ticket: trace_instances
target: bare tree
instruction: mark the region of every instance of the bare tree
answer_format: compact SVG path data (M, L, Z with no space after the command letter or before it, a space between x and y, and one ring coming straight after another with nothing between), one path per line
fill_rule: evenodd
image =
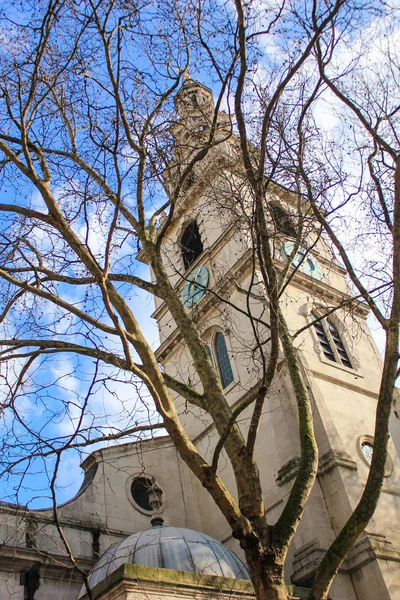
M2 315L2 360L10 365L3 375L7 389L3 410L12 413L19 442L3 442L3 450L11 459L4 471L13 474L37 457L56 456L51 488L57 520L55 483L60 456L67 450L165 427L180 455L212 497L244 550L258 599L287 599L282 569L316 477L318 459L310 397L296 350L296 332L289 331L281 300L294 273L292 262L300 246L310 250L322 235L329 237L345 266L357 296L366 302L388 335L377 417L374 453L367 487L355 512L321 563L310 597L326 600L333 576L374 512L383 480L392 394L397 375L399 311L398 284L398 219L399 181L397 123L398 104L380 106L380 95L370 95L368 105L359 106L351 67L332 75L329 68L347 35L362 30L361 9L342 2L280 5L254 8L236 0L235 6L169 2L159 4L54 0L18 14L11 10L3 22L3 64L0 75L2 109L0 143L4 188L8 197L0 205L2 216L1 241ZM192 313L188 312L165 264L163 248L179 216L180 201L223 147L225 154L219 168L236 188L235 201L220 207L250 233L254 268L260 271L266 316L256 316L249 307L259 288L241 290L248 302L246 314L254 333L259 374L256 389L232 410ZM261 415L278 369L281 349L297 402L301 451L298 473L281 516L273 526L266 521L262 486L254 453ZM354 198L370 198L371 218L377 219L393 249L393 262L383 283L366 281L342 244L331 219ZM137 300L149 293L165 304L182 338L197 378L195 386L164 371L141 328ZM359 151L362 167L357 190L347 187L339 157L325 146L311 112L329 88L356 122L355 147L362 135L366 147ZM190 64L208 67L220 89L214 111L195 105L206 124L195 141L180 131L173 102ZM289 187L297 222L292 250L283 268L274 253L276 208L264 206L266 194L279 185ZM212 461L206 462L184 429L175 395L207 414L219 435ZM110 425L111 415L98 423L91 405L93 396L115 378L130 386L137 401L126 405L124 426ZM75 356L74 377L83 379L90 358L94 367L75 403L54 398L57 382L42 375L55 356ZM47 423L69 414L73 427L69 434L54 440L48 427L27 422L19 406L26 395L45 406ZM238 500L227 487L218 469L221 451L226 453L233 469ZM151 283L134 256L139 252L152 269ZM238 425L238 418L247 409L252 410L247 432ZM274 38L282 44L274 59L264 48ZM332 192L341 188L343 203L331 204ZM225 104L233 113L221 122L220 108ZM388 71L388 83L397 66L393 58ZM376 14L366 4L363 15ZM283 43L282 30L292 32Z

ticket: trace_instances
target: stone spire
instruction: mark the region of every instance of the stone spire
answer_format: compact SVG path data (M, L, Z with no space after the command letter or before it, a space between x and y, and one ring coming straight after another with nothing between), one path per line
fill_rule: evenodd
M215 118L215 106L212 91L204 85L194 80L186 72L182 87L175 97L174 101L178 119L172 129L174 141L173 159L164 173L164 181L172 188L181 175L185 168L190 162L195 153L210 143L210 137L211 127ZM221 141L228 139L231 131L231 123L229 117L221 111L217 116L215 129L211 144L217 148L220 153L227 150L220 145ZM199 178L201 169L200 165L196 165L185 183L186 190Z
M205 86L193 80L186 74L184 83L175 98L175 104L177 112L181 120L197 121L198 123L203 122L203 124L210 123L214 114L214 103L211 90Z

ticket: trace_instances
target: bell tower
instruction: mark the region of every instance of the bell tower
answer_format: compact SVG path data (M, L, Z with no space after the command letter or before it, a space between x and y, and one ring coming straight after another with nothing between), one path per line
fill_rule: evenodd
M351 296L344 272L323 235L317 239L315 225L310 217L304 244L293 254L298 224L297 195L277 185L271 185L266 198L266 213L273 240L273 253L279 270L289 265L290 279L282 295L281 305L292 333L304 330L295 340L314 408L314 423L320 458L318 478L290 551L287 571L288 583L308 585L323 555L354 509L365 485L372 451L376 404L382 363L366 322L368 310L361 302L351 301L352 313L339 308ZM216 115L211 90L187 78L175 100L179 120L175 128L175 156L166 177L170 180L184 169L194 155L207 142L213 122L216 128L213 145L202 162L196 165L181 192L173 221L163 245L164 261L172 282L199 329L230 404L234 406L253 395L260 377L261 362L256 345L268 346L268 330L262 323L268 322L268 313L254 255L249 224L251 201L240 161L238 141L233 134L229 117L223 113ZM387 472L380 505L367 530L350 553L342 571L336 577L331 594L332 600L393 600L400 591L400 529L389 525L400 521L400 466L395 446L390 440ZM256 453L262 479L268 520L272 523L279 517L297 473L300 454L296 400L282 355L277 375L264 407ZM193 385L198 383L186 348L171 316L164 305L157 299L155 312L160 334L157 356L169 374ZM194 407L189 408L177 397L183 423L188 433L206 459L211 459L217 437L207 413ZM200 488L202 529L225 541L237 550L226 524L208 496ZM235 485L230 465L225 462L220 473L229 488L234 491ZM241 415L240 427L247 428L251 412L251 407ZM399 419L393 415L394 439L400 439Z

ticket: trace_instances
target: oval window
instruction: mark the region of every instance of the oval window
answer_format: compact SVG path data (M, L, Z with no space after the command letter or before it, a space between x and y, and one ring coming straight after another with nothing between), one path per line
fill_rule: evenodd
M373 456L374 448L374 438L368 435L364 435L357 439L357 448L359 455L362 459L365 465L369 467L371 466ZM394 464L392 458L388 452L386 460L384 476L389 477L393 472L394 468Z
M369 442L366 441L361 444L361 449L364 456L368 464L371 465L373 452L373 445Z

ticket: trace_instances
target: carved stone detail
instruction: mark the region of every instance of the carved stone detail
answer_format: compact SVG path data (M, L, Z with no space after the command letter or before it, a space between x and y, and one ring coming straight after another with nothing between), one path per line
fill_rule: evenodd
M384 535L367 532L352 549L349 553L345 563L341 567L339 572L350 574L365 565L377 559L400 563L400 550L391 544ZM318 540L314 539L297 550L294 554L292 582L296 585L307 584L311 582L313 576L325 554L327 550L320 546Z
M276 482L278 486L282 486L290 481L296 477L299 467L300 461L299 457L295 456L279 469L278 474L276 478Z
M324 476L335 468L340 467L355 471L358 469L356 462L346 453L338 452L331 450L326 453L320 457L319 461L318 476Z

